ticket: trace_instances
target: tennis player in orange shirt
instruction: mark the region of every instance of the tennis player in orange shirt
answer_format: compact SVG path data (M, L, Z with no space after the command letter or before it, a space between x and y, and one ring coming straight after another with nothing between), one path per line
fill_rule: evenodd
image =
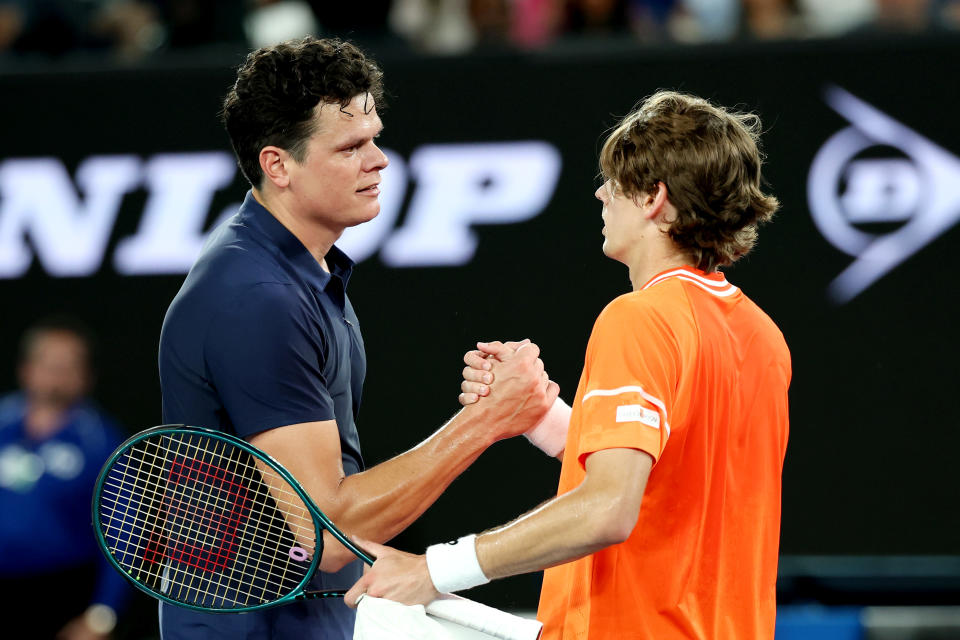
M732 113L697 97L662 91L647 99L607 137L599 159L605 182L595 193L602 204L604 254L627 265L634 290L613 300L595 321L572 411L559 402L530 438L548 453L562 458L558 496L510 523L415 555L369 543L378 560L348 594L348 604L364 593L412 604L429 602L441 592L454 592L507 576L546 569L538 614L547 640L600 639L773 639L782 469L787 439L790 355L782 335L770 318L718 270L746 254L755 244L758 225L771 219L779 202L762 191L758 117ZM515 344L488 343L467 354L461 402L497 402L497 357L514 350Z

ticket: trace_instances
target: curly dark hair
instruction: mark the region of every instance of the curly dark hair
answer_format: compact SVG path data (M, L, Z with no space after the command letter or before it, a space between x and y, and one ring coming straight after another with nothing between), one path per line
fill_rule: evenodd
M655 192L659 181L667 186L669 200L677 210L677 218L671 223L668 233L675 243L691 256L697 268L710 273L720 266L729 265L750 251L756 242L758 225L770 220L779 207L778 199L762 192L761 168L763 157L759 148L760 119L754 114L731 113L701 98L671 91L661 91L648 98L622 120L605 141L600 156L601 173L628 197Z
M336 39L321 39L309 37L262 48L251 52L238 70L236 81L224 100L221 116L244 176L255 187L261 186L263 175L259 162L260 151L266 146L273 145L288 151L297 162L304 162L308 141L317 128L313 112L318 104L339 104L342 111L358 94L368 96L367 110L380 105L383 99L382 70L354 44Z

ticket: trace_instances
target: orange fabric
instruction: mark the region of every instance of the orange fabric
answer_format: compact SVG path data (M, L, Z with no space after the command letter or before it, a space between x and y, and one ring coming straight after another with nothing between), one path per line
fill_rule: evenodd
M647 485L637 524L628 541L545 572L538 617L545 625L543 640L666 639L749 640L773 638L780 515L781 474L788 432L787 392L790 379L790 355L782 335L770 318L722 276L682 267L657 275L643 289L618 297L604 309L593 328L574 405L559 486L561 495L579 485L584 477L584 459L597 450L623 447L644 450L656 459Z

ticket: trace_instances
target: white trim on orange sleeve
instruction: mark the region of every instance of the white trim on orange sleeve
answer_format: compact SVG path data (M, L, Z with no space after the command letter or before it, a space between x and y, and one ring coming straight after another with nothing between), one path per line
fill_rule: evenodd
M626 393L638 393L646 400L656 407L661 413L663 417L663 424L668 438L670 434L670 426L667 411L663 401L647 392L640 385L628 385L609 390L597 389L591 391L584 395L581 402L582 404L592 397L605 397L620 395Z

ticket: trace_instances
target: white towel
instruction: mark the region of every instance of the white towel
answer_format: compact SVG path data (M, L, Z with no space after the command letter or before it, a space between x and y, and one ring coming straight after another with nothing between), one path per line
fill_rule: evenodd
M364 595L359 600L354 640L538 640L543 625L537 621L525 619L457 596L443 595L425 609L422 605L408 606L391 601Z

